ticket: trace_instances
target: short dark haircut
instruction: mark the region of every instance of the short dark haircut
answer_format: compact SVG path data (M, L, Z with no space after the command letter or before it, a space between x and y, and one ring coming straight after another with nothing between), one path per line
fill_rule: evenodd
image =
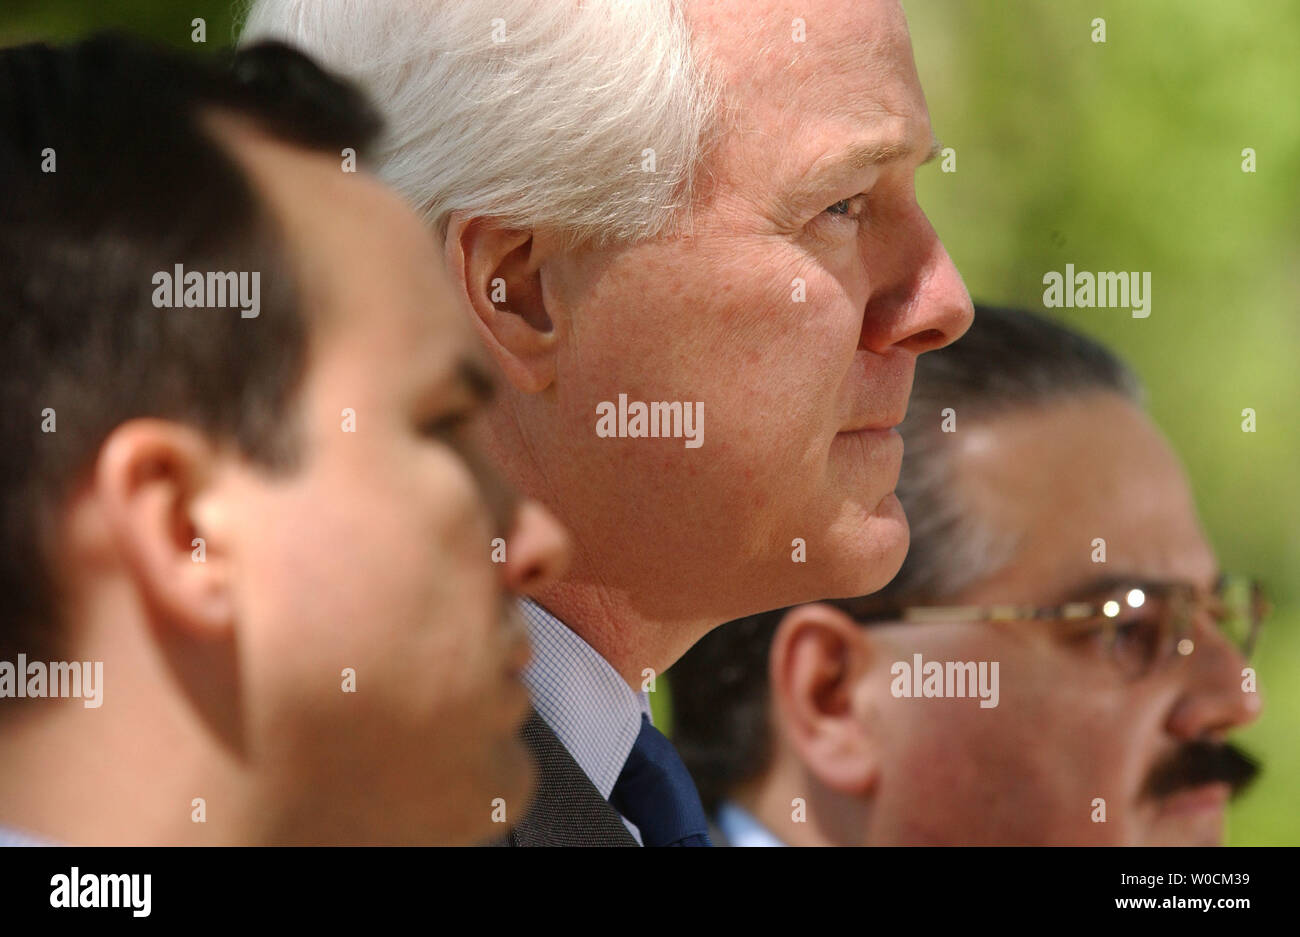
M178 420L235 445L254 461L280 469L291 468L294 451L286 426L305 365L307 329L277 222L236 160L201 121L213 111L237 116L278 140L337 155L343 146L363 151L381 129L378 116L360 93L284 44L266 43L207 59L194 58L107 33L61 47L35 43L0 50L0 312L4 332L0 366L0 649L51 652L60 644L51 548L62 502L93 464L96 453L115 426L135 417ZM178 264L189 270L260 272L260 313L245 319L237 311L154 309L152 276ZM53 433L42 414L54 410Z
M883 590L868 596L827 602L861 621L907 604L934 604L995 572L1005 557L995 532L986 531L954 497L953 433L942 432L943 411L951 406L964 427L978 425L998 415L1099 392L1113 392L1141 405L1143 392L1133 372L1104 346L1057 323L1024 311L977 304L973 325L957 343L919 357L907 417L900 428L905 451L897 493L911 526L911 546L900 572ZM670 670L674 740L710 812L735 787L758 778L770 763L768 656L775 630L790 608L781 608L725 624L704 637Z

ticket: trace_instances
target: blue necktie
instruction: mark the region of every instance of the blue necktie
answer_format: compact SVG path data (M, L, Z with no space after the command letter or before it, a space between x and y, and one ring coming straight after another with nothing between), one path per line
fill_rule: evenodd
M694 783L671 742L652 725L648 717L643 714L641 730L610 796L610 804L639 829L644 846L710 846L707 819Z

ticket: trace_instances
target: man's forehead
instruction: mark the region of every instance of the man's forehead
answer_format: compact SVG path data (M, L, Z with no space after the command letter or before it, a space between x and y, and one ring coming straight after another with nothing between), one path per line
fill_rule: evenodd
M1035 590L1037 598L1064 598L1108 577L1126 576L1155 581L1182 581L1208 587L1217 573L1214 556L1203 535L1182 466L1157 431L1135 406L1114 395L1101 395L1007 415L966 431L957 461L955 495L972 520L1016 545L1008 569L994 578L1000 586Z
M893 2L848 2L833 0L810 4L757 4L744 17L720 18L706 3L700 9L709 13L696 31L697 42L724 82L727 113L721 149L743 159L747 170L756 158L766 163L783 190L797 185L821 163L844 160L849 171L917 153L922 160L934 143L902 13Z
M729 47L735 50L741 60L758 45L784 39L796 46L805 44L810 37L819 38L823 44L862 38L876 42L895 41L901 36L906 38L906 20L898 0L723 0L687 0L685 7L686 20L693 34L700 36L714 49Z
M826 91L838 89L840 95L872 90L886 91L901 80L915 82L915 71L905 17L895 0L757 0L738 5L734 0L692 0L686 8L696 53L708 61L711 70L729 86L733 99L744 93L747 105L764 101L778 108L805 102L837 103L823 98Z

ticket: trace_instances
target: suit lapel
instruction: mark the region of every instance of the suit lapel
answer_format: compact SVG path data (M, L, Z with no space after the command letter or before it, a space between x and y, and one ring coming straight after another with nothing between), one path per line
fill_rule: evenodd
M530 807L523 819L500 845L523 846L636 846L637 842L625 826L619 814L599 792L538 713L534 710L521 729L521 735L538 767L538 788Z

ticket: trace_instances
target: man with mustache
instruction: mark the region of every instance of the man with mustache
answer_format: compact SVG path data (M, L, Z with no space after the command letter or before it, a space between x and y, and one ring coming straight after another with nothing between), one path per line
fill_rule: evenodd
M1257 770L1225 737L1257 716L1260 701L1246 663L1265 607L1249 583L1223 576L1197 520L1191 492L1176 456L1143 410L1136 378L1114 355L1091 340L1029 313L978 306L975 323L961 342L920 360L903 435L908 448L898 493L913 524L912 546L898 578L876 595L775 611L725 625L704 639L671 672L676 738L726 841L735 844L1209 844L1222 839L1224 804Z
M243 36L288 39L360 81L386 111L392 127L377 161L379 173L414 204L437 235L462 309L503 381L483 442L508 480L555 511L575 537L572 571L526 608L536 655L527 677L539 714L528 735L543 766L540 800L513 841L533 844L702 844L707 824L672 747L649 723L646 690L688 647L724 620L794 602L869 592L889 581L907 550L907 525L893 492L902 452L898 435L916 358L959 337L972 318L967 290L915 198L914 174L937 150L901 9L894 0L436 0L259 0L252 8Z
M499 834L531 791L530 761L516 734L529 709L520 675L529 655L512 597L547 583L566 557L562 530L538 505L517 502L484 466L468 434L492 387L467 324L457 313L429 234L405 205L367 173L346 170L341 149L364 154L379 125L359 93L280 44L247 48L220 66L105 36L59 48L39 44L0 50L0 381L0 596L0 842L103 844L472 844ZM203 281L225 272L258 285L254 303L211 302ZM165 279L183 270L185 305L169 303ZM505 562L492 563L492 539L500 538Z

